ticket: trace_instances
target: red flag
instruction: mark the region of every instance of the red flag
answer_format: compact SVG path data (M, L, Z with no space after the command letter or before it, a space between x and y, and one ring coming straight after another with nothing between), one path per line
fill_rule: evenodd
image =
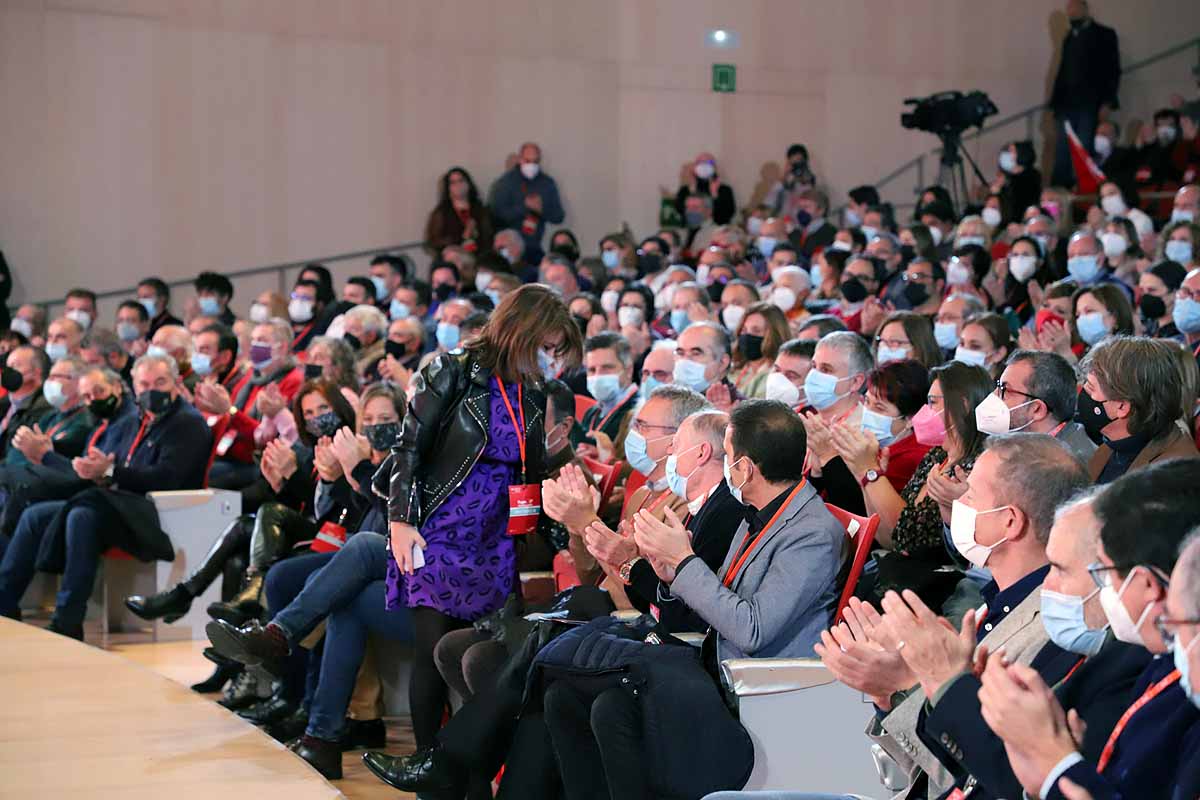
M1077 192L1081 194L1091 194L1097 192L1100 184L1106 180L1106 176L1093 160L1068 121L1064 121L1064 127L1069 141L1070 153L1075 174L1077 178Z

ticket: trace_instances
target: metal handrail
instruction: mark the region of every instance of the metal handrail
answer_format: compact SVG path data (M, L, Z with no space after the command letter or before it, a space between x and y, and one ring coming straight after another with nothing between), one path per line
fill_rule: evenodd
M1039 103L985 125L969 133L964 133L961 138L963 142L979 139L984 135L1005 127L1022 120L1027 120L1027 128L1032 136L1032 117L1048 109L1047 103ZM907 161L874 184L877 190L882 188L914 168L918 171L918 186L914 188L914 194L920 192L924 185L924 158L941 155L942 147L931 149ZM1196 36L1153 55L1126 65L1122 69L1122 77L1164 60L1194 47L1198 48L1197 59L1200 64L1200 36ZM907 206L907 203L898 203L893 206Z
M285 277L287 270L300 269L311 264L327 265L333 263L382 255L402 253L424 247L425 241L414 241L399 244L344 253L323 257L306 259L261 266L220 273L231 280L276 272L279 276L280 291L286 290ZM97 300L132 296L137 292L135 287L96 292ZM194 277L166 282L169 288L173 289L193 285ZM39 302L27 301L21 304L29 304L50 307L63 302L63 298L59 297Z

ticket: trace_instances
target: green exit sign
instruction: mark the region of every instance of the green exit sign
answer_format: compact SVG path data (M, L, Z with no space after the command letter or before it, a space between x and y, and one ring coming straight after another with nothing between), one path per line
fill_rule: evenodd
M736 66L732 64L713 64L712 69L712 88L713 92L732 93L736 91Z

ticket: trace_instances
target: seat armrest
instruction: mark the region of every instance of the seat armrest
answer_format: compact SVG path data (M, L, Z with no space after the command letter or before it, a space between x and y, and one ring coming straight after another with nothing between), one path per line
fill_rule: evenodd
M705 635L697 632L681 632L681 633L672 634L677 638L694 647L701 647L705 639Z
M759 658L744 658L721 661L722 682L738 697L744 697L776 694L830 684L836 681L833 675L819 659Z
M232 512L235 507L233 501L238 500L236 507L240 509L240 493L226 490L214 489L200 489L194 490L156 491L147 493L147 497L153 502L159 512L180 510L197 507L213 501L219 502L222 513L227 511Z

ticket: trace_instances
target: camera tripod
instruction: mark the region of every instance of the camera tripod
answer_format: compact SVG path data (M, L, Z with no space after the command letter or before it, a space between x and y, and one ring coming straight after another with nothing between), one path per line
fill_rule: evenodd
M937 134L942 143L942 148L936 184L944 187L949 191L956 211L961 211L970 201L969 191L963 158L968 162L979 182L987 186L988 182L973 158L962 145L961 131L950 131Z

